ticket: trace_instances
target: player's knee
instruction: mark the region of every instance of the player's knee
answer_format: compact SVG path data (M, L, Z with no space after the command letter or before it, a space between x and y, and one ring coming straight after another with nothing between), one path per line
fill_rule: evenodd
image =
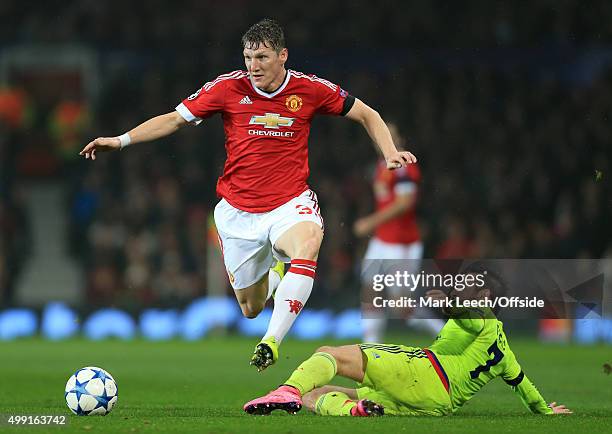
M258 303L247 302L239 304L241 308L243 315L247 318L252 319L257 317L261 312L264 308L264 304Z

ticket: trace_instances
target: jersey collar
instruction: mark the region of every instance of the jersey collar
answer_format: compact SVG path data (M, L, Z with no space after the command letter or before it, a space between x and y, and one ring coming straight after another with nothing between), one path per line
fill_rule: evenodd
M261 90L255 86L251 79L250 74L249 76L249 80L255 92L262 96L269 98L271 98L277 95L283 91L287 85L290 79L291 74L290 70L286 70L286 76L283 82L279 88L273 92L271 93L266 92Z

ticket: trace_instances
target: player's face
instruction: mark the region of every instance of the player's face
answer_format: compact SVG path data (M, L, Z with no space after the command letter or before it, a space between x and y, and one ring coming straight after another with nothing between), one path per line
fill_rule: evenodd
M281 84L285 77L285 70L284 65L288 56L288 51L285 47L278 53L272 48L261 44L257 47L244 48L243 53L246 67L255 86L264 91L275 91Z

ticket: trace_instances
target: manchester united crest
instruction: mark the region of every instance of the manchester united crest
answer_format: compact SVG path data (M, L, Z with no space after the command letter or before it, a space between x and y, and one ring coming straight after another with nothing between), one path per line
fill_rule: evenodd
M291 112L295 112L299 111L302 107L303 103L302 98L296 95L292 95L288 97L287 96L286 103L285 101L286 106Z

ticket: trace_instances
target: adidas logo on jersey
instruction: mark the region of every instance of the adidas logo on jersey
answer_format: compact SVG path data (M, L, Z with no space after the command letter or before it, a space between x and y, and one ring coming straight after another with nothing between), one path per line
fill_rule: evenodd
M239 104L252 104L254 103L250 100L249 96L245 96L240 100Z

